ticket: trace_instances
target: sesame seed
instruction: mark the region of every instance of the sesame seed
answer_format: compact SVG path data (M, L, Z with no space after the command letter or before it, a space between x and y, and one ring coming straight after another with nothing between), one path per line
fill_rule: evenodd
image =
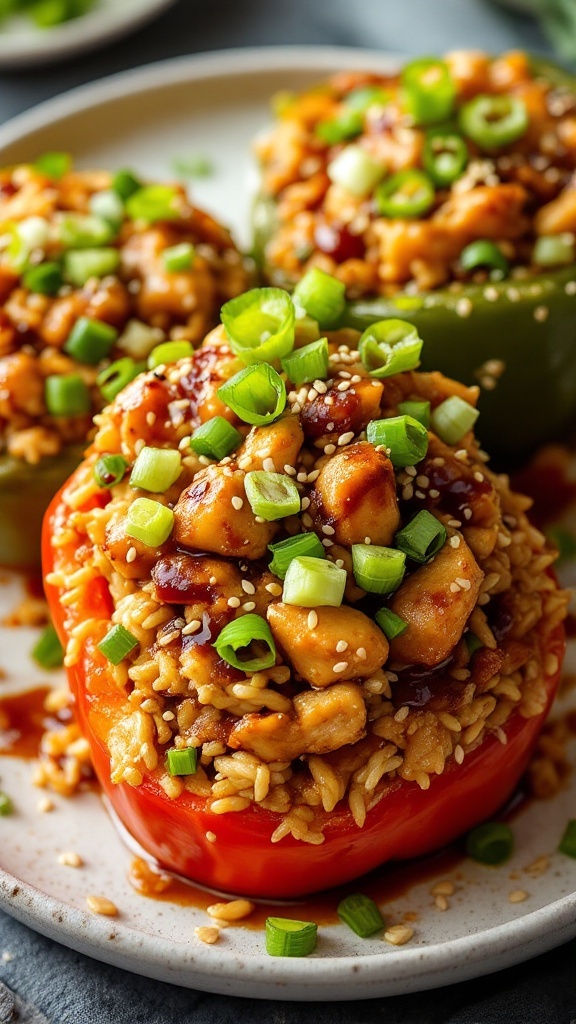
M343 568L344 567L344 563L343 559L339 558L340 559L336 559L334 564L339 568Z
M307 479L308 475L306 471L302 471L297 474L296 480L301 483L303 483L307 482Z
M293 467L287 464L285 464L283 468L284 472L288 475L292 477L292 476L296 476L296 469Z
M434 884L431 889L431 895L439 895L450 896L454 894L456 886L451 880L443 880Z
M546 321L549 315L549 308L542 305L537 307L534 311L534 319L538 322L542 323Z
M42 797L37 803L36 808L39 813L48 813L55 809L55 805L52 799L48 797Z
M209 466L210 465L212 460L210 460L207 456L201 455L198 458L198 460L201 464L205 466Z
M469 298L460 298L456 304L455 309L457 315L463 318L466 318L470 316L473 310L473 304Z
M326 432L329 433L333 432L335 428L335 423L331 420L326 426Z
M91 912L99 915L110 916L115 916L118 914L118 910L115 904L111 901L104 897L91 895L86 898L86 904Z
M326 548L332 547L334 543L331 539L330 539L326 537L322 540L322 545Z
M316 480L320 474L320 470L314 470L310 472L309 472L307 476L307 481L308 483L312 483L316 481Z
M453 535L450 539L449 543L452 548L457 549L460 545L460 537L457 535Z
M416 490L415 493L415 497L421 500L424 500L426 496L425 493L420 490Z
M341 392L347 391L350 387L350 382L346 380L344 381L343 381L337 385L337 389L340 393Z
M137 555L137 551L135 547L130 546L126 554L126 562L130 564L136 559Z
M362 377L360 375L356 374L352 376L351 381L352 384L356 384L361 382L362 381Z
M247 602L245 602L242 606L243 610L247 612L255 611L256 606L255 602L251 601Z
M338 446L343 446L349 443L353 439L354 435L354 431L348 431L339 436L338 441Z
M365 648L363 647L359 647L356 651L356 656L361 660L366 660L367 656L367 653Z
M194 934L202 943L211 945L217 942L219 938L220 930L217 926L199 926L194 928Z
M456 578L455 582L456 582L461 589L467 591L471 589L471 583L468 579L462 578Z
M411 483L404 486L402 493L402 500L410 500L414 495L414 489Z
M227 457L222 458L220 462L220 465L225 466L225 465L229 465L232 461L231 457L229 456L225 456Z
M451 593L457 593L461 590L460 589L459 585L455 582L451 582L449 588Z
M327 386L325 382L320 380L314 380L313 384L314 389L320 394L325 394L327 390Z
M273 596L280 596L282 593L282 585L275 583L270 583L265 586L265 589Z
M241 497L235 495L231 499L231 503L235 510L241 510L244 503Z
M438 910L443 911L447 911L449 906L446 896L440 894L435 897L435 905Z
M216 584L217 583L217 579L214 575L209 578L209 582L212 586Z
M308 614L307 620L308 628L312 630L315 629L318 624L318 615L316 611L312 609Z
M266 522L266 520L261 516L255 516L255 522L262 524ZM245 542L248 543L248 541Z
M301 516L301 520L304 526L310 527L314 524L313 523L311 516L306 512Z
M336 663L333 667L333 672L336 674L340 674L346 671L348 667L348 662L343 661Z
M174 720L176 716L173 712L168 710L162 714L162 718L165 722L169 722Z
M434 499L439 497L440 496L440 492L436 489L435 488L431 488L428 493L430 497Z
M185 636L191 635L196 632L200 629L202 624L200 619L193 619L184 627L182 631L182 635Z
M177 630L172 630L167 634L163 636L157 641L159 646L167 646L173 641L179 637L181 631Z
M456 458L461 461L466 461L467 457L467 453L466 449L460 449L455 452L455 458Z
M384 940L388 943L396 946L403 945L410 941L413 937L414 931L409 925L403 924L389 926L384 933Z
M332 455L336 450L336 446L333 444L327 444L324 448L324 453L327 455Z
M366 545L370 545L372 542L370 537L369 536L365 536L364 540L364 544Z
M343 653L347 650L348 646L347 642L343 640L340 640L336 645L336 652L339 653Z
M217 838L215 833L211 831L207 831L205 834L206 840L211 843L215 843Z
M301 505L301 510L304 511L308 508L309 508L311 502L309 497L306 496L302 498Z
M350 379L352 375L347 371L341 370L338 372L338 376L343 379Z
M249 581L245 579L241 579L241 585L244 592L251 595L255 594L255 586Z
M238 462L238 467L242 470L248 470L251 465L253 460L251 456L243 456Z
M416 483L422 488L428 488L430 482L429 478L425 475L418 475L416 478Z
M156 419L156 415L154 412L150 411L146 413L146 422L149 426L153 426L155 423Z
M463 511L463 515L466 520L470 520L471 519L473 514L471 509L466 507Z
M461 745L458 743L454 749L454 758L458 764L462 764L464 757L464 751Z
M335 533L335 529L331 526L327 524L326 524L321 527L323 533L328 536L333 536Z
M228 607L232 608L236 608L240 607L241 602L239 598L234 596L228 599L227 603Z
M299 403L295 402L291 407L291 412L295 414L299 414L301 411L301 407Z
M404 721L409 715L409 710L408 706L403 706L396 712L394 716L394 720L399 723ZM391 674L387 673L389 680Z
M274 460L270 457L268 457L263 460L263 469L267 472L275 472L275 465Z
M450 519L449 521L448 519L448 525L454 528L460 528L462 524L459 520L454 519Z
M405 473L406 473L408 477L416 477L417 475L417 471L414 466L409 466L405 467Z
M331 395L327 395L325 399L325 405L329 406L333 406L334 404L334 397Z

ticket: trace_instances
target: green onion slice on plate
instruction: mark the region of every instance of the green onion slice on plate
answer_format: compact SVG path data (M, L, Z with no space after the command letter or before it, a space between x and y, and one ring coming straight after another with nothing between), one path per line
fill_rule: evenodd
M375 902L364 894L358 893L344 898L338 905L337 911L340 918L359 936L363 938L369 937L382 929L385 923L381 913Z
M514 839L512 829L507 824L498 822L486 822L469 832L466 841L466 851L472 859L485 864L495 866L502 864L511 856L514 846Z
M50 669L59 667L63 664L64 652L53 624L51 624L45 628L40 637L34 646L31 653L34 660L44 669Z
M275 917L270 917L266 919L265 932L267 953L272 956L300 957L307 956L316 948L318 926L314 923Z

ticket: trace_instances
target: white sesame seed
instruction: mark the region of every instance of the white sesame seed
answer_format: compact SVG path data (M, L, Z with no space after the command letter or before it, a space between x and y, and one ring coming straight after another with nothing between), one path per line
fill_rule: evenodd
M296 469L293 467L287 464L285 464L283 468L284 472L288 475L292 477L292 476L296 476Z
M334 564L339 568L343 568L344 567L344 563L343 559L339 559L341 558L337 559L336 559Z
M421 500L424 500L426 496L424 492L420 490L416 490L415 493L415 497Z
M460 528L462 524L459 520L454 519L450 519L449 521L448 519L448 525L454 528Z
M308 628L312 630L315 629L318 624L318 615L316 611L312 609L308 614L307 620Z
M55 805L53 801L50 797L45 796L40 799L37 803L36 808L39 813L48 813L55 809Z
M329 406L333 406L334 404L334 397L331 395L327 395L325 399L325 405Z
M336 446L333 444L327 444L324 448L324 453L327 455L332 455L336 450Z
M460 589L459 585L455 582L451 582L449 588L451 593L457 593L461 590Z
M338 376L343 379L350 379L352 375L347 371L341 370L338 372Z
M262 524L267 521L261 516L255 516L255 521L260 524ZM248 541L245 542L248 543Z
M251 601L250 601L243 603L242 607L244 611L249 612L253 611L257 607L256 606L255 602Z
M211 464L212 460L210 460L207 456L201 455L198 458L198 460L201 464L205 466L209 466Z
M466 449L460 449L455 452L455 458L456 458L461 461L466 461L467 459L467 453Z
M429 478L425 475L420 474L416 478L416 482L420 488L428 488L430 482Z
M325 394L327 390L327 386L325 382L320 380L314 380L313 386L319 394Z
M299 414L301 411L301 405L296 402L292 404L291 408L291 412L294 414Z
M463 511L463 515L466 520L470 520L471 519L473 514L471 509L466 507Z
M265 586L265 589L273 596L280 596L282 593L282 588L280 584L274 583L270 583Z
M215 843L217 838L215 833L211 831L207 831L205 834L206 840L211 843Z
M356 656L361 660L366 660L367 656L367 653L365 648L363 647L359 647L356 651Z
M174 720L176 716L173 712L168 710L162 714L162 718L165 722L169 722Z
M304 511L310 506L310 500L311 499L306 496L302 498L301 505L301 510Z
M349 443L353 439L354 435L354 431L348 431L339 436L338 441L338 446L343 446Z
M255 586L249 581L245 579L241 579L241 584L243 591L247 594L251 595L255 594Z
M466 318L470 316L473 310L473 304L469 298L460 298L456 304L455 309L457 315L463 318Z
M458 743L454 749L454 758L458 764L462 764L464 757L464 751L461 745Z
M231 499L231 503L235 510L241 510L244 503L241 497L235 495Z
M126 562L130 564L137 558L137 552L136 547L130 546L126 554Z
M159 646L167 646L174 640L178 638L180 634L180 630L171 630L170 632L160 638L157 642Z
M428 493L431 498L435 499L439 497L440 496L440 492L436 489L435 488L431 488Z
M236 608L240 607L241 602L239 598L234 596L228 599L227 603L228 607L232 608Z
M538 322L545 322L549 315L549 308L542 305L537 307L534 311L534 319Z
M566 294L571 295L576 295L576 280L567 282L565 286L565 290Z
M298 482L303 483L307 482L307 479L308 475L306 471L302 471L297 474L296 479Z
M410 500L414 495L414 489L411 483L404 486L402 493L402 500Z
M150 411L146 413L146 421L149 426L153 426L155 423L156 419L156 415L154 412Z
M475 471L473 475L474 479L478 482L483 482L484 478L483 474L479 471Z
M405 467L405 472L408 476L409 477L416 477L417 475L417 471L415 467L413 466L409 466Z
M335 533L335 529L331 526L327 524L326 524L321 527L323 533L328 536L333 536Z
M192 635L200 629L202 624L200 619L193 619L184 627L182 631L182 635L185 636Z
M335 423L331 420L326 426L326 432L329 433L333 432L335 428Z
M508 898L510 903L519 903L525 901L528 897L528 893L523 890L515 890L510 893Z
M270 457L268 457L263 460L263 469L267 472L275 472L275 467L274 460Z
M209 582L212 586L216 584L217 582L217 580L216 576L212 576L209 578Z
M61 865L76 868L83 866L83 859L78 853L71 851L64 851L58 857L58 863Z
M301 520L304 526L310 527L314 524L313 523L311 516L306 512L301 516Z
M409 706L403 706L394 714L394 720L397 722L402 722L408 717L409 713ZM389 679L391 674L388 674Z
M333 667L333 672L336 674L340 674L346 671L348 667L348 662L343 661L336 663Z
M341 392L347 391L350 387L350 382L346 380L344 381L343 381L337 385L337 389L340 393Z
M313 387L311 387L308 392L307 395L307 399L310 403L311 402L318 398L318 394L317 390Z
M333 546L334 542L330 539L326 537L322 540L322 544L325 548L329 548Z
M365 536L364 540L364 544L366 545L370 545L372 542L370 537L369 536Z
M471 589L471 584L470 580L463 578L458 577L455 581L461 589L467 591Z
M251 456L243 456L238 462L238 466L240 469L245 471L249 469L253 461Z
M349 646L347 642L343 640L340 640L336 645L336 652L339 653L343 653L347 650L348 646Z
M452 548L457 549L460 545L460 537L457 535L453 535L450 539L449 543Z
M307 481L308 483L312 483L316 481L320 474L320 470L314 470L310 472L309 472L307 476Z

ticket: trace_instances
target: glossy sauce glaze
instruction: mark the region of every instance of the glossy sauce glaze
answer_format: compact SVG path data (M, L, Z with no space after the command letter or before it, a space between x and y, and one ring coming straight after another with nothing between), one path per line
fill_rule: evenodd
M69 709L59 712L57 716L47 712L44 707L46 697L51 689L47 687L39 687L14 696L5 696L0 699L0 755L7 755L30 759L37 758L43 733L48 729L60 728L71 721L72 714Z

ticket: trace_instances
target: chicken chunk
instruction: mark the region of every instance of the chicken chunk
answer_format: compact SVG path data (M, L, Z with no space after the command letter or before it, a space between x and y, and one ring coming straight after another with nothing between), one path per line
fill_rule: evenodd
M104 552L117 572L127 579L144 579L148 577L153 567L163 553L163 548L157 548L151 547L132 537L126 533L126 518L125 509L121 509L110 518L106 527L105 540L102 546ZM137 552L132 561L127 561L127 553L132 547Z
M418 569L405 580L391 601L391 610L409 624L405 632L391 641L390 650L392 659L403 664L421 664L431 667L438 665L448 657L460 639L467 621L475 607L484 575L467 544L461 538L458 548L446 543L432 561Z
M240 572L234 564L220 559L177 552L161 557L153 567L151 573L156 598L161 602L187 605L188 619L202 619L204 613L209 613L212 620L230 616L230 609L227 603L229 598L233 596L243 597Z
M391 462L383 452L376 451L372 445L366 442L360 442L338 451L322 469L311 494L311 513L319 525L330 525L335 529L334 539L336 543L349 546L355 543L363 543L368 536L373 544L389 545L400 522L396 491L396 483L394 469Z
M304 435L298 417L294 415L289 415L267 426L253 427L242 445L238 450L236 457L238 462L242 463L243 468L251 471L262 470L265 461L271 459L274 464L273 471L282 472L285 464L294 468L304 440ZM271 471L273 467L267 466Z
M316 609L317 623L312 629L309 625L309 610L281 603L274 603L268 608L268 619L275 639L282 648L296 671L314 687L327 687L343 678L369 677L387 661L388 643L382 631L363 612L343 605L339 607L320 607Z
M32 355L22 352L17 352L0 359L0 416L10 420L13 410L31 416L37 416L43 413L45 409L44 398L44 383L39 368L37 359Z
M306 691L294 697L295 718L279 712L267 715L253 714L244 716L233 728L228 741L231 748L252 751L264 761L293 760L303 754L322 754L356 742L364 736L366 724L367 712L361 693L357 685L348 682L336 684L323 691Z
M560 195L549 203L541 207L535 216L535 228L538 235L552 235L567 232L571 233L576 231L576 188L571 184L562 191Z
M174 510L174 528L173 535L176 542L187 547L229 557L262 558L266 553L267 547L279 527L274 522L258 522L246 498L244 486L245 473L238 471L234 472L227 466L211 466L196 475L191 485L184 490ZM235 506L242 501L240 508Z

